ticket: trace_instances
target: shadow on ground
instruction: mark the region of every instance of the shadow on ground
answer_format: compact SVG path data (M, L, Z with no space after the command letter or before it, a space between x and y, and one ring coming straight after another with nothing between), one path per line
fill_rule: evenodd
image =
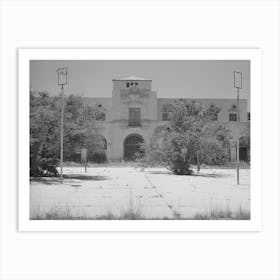
M223 178L228 177L228 174L209 173L205 174L195 173L191 175L183 175L175 174L172 172L167 170L165 171L146 171L147 174L160 175L164 175L181 176L192 176L197 177L214 178Z
M111 179L107 176L90 176L79 174L72 174L70 175L64 175L63 178L66 179L72 179L88 181L103 181ZM61 179L58 177L32 177L31 179L30 177L30 182L36 182L48 185L59 184L61 183Z
M224 174L210 173L205 174L195 173L197 174L192 175L198 177L213 178L225 178L230 176L228 174Z
M176 175L170 171L166 170L167 171L146 171L144 172L148 174L161 175Z
M88 180L101 181L107 180L111 179L107 176L91 176L80 174L70 174L68 175L64 175L64 178L67 179L73 179L84 180Z

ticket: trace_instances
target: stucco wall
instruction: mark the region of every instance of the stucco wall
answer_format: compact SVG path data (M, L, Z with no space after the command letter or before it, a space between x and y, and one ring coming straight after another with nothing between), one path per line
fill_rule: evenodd
M234 105L236 106L236 99L201 99L197 98L199 99L185 99L190 101L194 100L199 103L206 109L210 107L211 105L215 105L221 109L221 110L218 115L218 121L225 122L229 122L229 113L232 112L236 112ZM240 121L243 122L247 122L247 100L245 99L240 99L239 101ZM176 99L159 98L158 101L158 120L162 120L162 112L164 104L173 103Z
M162 123L162 109L165 104L174 102L175 99L157 98L157 92L151 90L151 81L147 80L142 81L137 81L138 85L126 86L131 81L121 80L113 80L113 85L112 98L83 98L88 105L102 104L106 111L106 117L105 121L100 122L100 129L99 133L105 137L107 142L107 155L110 160L122 160L124 152L124 141L126 137L133 134L137 134L143 137L146 145L148 145L155 127ZM232 152L232 159L235 160L236 151L234 146L236 142L236 122L229 121L229 113L237 111L233 106L237 104L235 99L195 99L195 101L200 103L204 108L208 108L212 105L216 105L222 109L218 115L218 121L225 125L231 132L233 137L232 141L233 143ZM240 118L240 137L250 134L250 123L247 119L247 100L241 99L239 104ZM129 119L129 108L136 107L141 108L141 127L129 127L128 121Z

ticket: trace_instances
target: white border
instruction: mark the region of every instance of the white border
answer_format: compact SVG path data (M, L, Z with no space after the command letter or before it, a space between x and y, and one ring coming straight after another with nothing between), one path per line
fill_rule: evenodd
M18 230L21 231L261 231L262 227L262 113L262 80L261 49L20 49L18 52L18 77L19 81L18 88L19 107L18 122L19 135L18 144L19 157L18 168L19 172L18 187ZM29 61L36 60L43 60L145 60L251 60L251 66L251 168L251 220L233 221L207 221L185 220L173 220L155 221L145 220L137 221L73 220L69 221L29 220L29 100Z

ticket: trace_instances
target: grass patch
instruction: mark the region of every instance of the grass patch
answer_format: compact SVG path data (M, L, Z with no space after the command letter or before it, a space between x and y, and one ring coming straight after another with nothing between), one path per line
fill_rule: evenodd
M38 209L30 215L30 220L144 220L145 218L143 214L142 213L140 208L135 211L136 210L126 210L121 212L120 215L115 215L110 210L107 214L93 217L89 216L84 213L80 213L76 211L75 212L74 214L73 210L69 207L67 207L63 210L61 210L57 207L53 207L48 210L44 212L40 211L40 209Z
M144 220L145 218L140 210L135 211L133 210L125 210L127 211L123 211L120 215L114 215L113 213L109 212L105 215L98 216L92 219L101 220Z
M194 219L197 220L250 220L250 212L251 211L243 209L240 205L239 207L236 211L232 211L228 206L226 209L220 208L211 208L210 210L203 213L198 213L194 215Z
M30 215L30 220L85 220L90 218L85 215L85 214L77 212L73 213L73 209L69 207L65 207L65 209L61 211L60 207L55 206L45 211L43 211L39 208L34 211Z

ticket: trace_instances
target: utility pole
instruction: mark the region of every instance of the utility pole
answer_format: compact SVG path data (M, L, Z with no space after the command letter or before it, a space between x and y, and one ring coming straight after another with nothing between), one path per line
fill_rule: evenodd
M64 68L60 68L57 70L58 76L58 85L62 86L61 87L61 113L60 132L60 172L61 184L63 181L63 145L64 119L64 85L67 85L67 78L68 70L65 66Z
M234 86L237 90L237 100L236 104L237 116L237 120L236 139L236 150L237 172L237 185L239 185L239 171L240 167L239 152L239 131L240 121L239 102L239 92L241 88L242 90L242 72L234 71Z

